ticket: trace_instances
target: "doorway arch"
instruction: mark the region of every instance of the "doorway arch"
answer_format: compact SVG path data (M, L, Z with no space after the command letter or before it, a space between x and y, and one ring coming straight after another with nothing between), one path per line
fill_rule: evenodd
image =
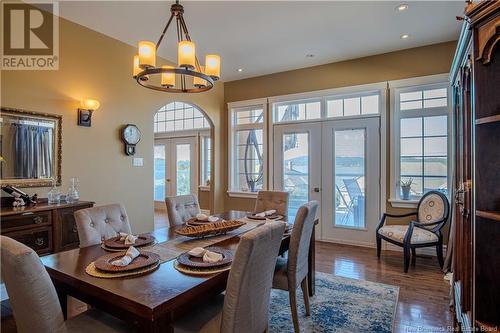
M213 143L214 128L213 123L204 110L193 103L181 101L173 101L164 105L155 112L153 121L154 141L154 190L155 216L163 214L160 220L166 219L164 197L193 193L198 196L202 210L211 211L214 206L213 185L214 156ZM155 227L164 227L162 223L155 222Z

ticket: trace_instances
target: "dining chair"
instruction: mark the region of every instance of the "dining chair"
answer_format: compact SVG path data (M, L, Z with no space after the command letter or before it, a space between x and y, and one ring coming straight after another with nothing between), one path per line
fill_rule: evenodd
M262 212L274 209L280 215L287 216L288 213L289 192L271 191L259 191L257 195L254 211L256 213Z
M201 213L199 202L197 196L193 194L184 195L168 197L165 199L169 224L171 227L184 224L184 223L197 215Z
M310 307L307 274L308 276L308 257L310 244L315 221L315 218L318 207L318 201L310 201L299 208L294 222L290 242L288 253L288 258L279 257L276 263L272 286L273 288L288 291L294 329L295 333L300 332L297 309L296 292L300 284L303 295L306 311L306 316L310 316Z
M35 251L23 244L6 236L0 236L0 241L2 268L2 278L5 284L16 323L17 332L21 333L88 332L98 333L103 332L109 333L116 332L129 332L133 331L125 323L109 315L94 309L82 313L68 320L64 321L63 314L55 288L46 270Z
M442 245L443 241L441 230L448 220L449 214L449 203L447 198L441 191L430 191L422 196L417 206L417 211L405 214L399 215L384 213L376 229L377 255L380 259L381 249L381 243L382 239L390 243L403 247L404 259L404 273L408 272L410 257L410 249L412 254L412 260L414 263L416 256L416 248L428 247L435 246L439 264L442 268L444 264ZM417 216L416 221L412 221L407 225L385 225L386 217L397 218L409 217L410 216Z
M120 232L131 233L131 229L128 216L123 205L119 204L108 204L110 205L97 206L76 211L74 214L76 224L81 248L99 244L104 240L117 236Z
M268 327L268 316L273 272L286 224L282 222L269 222L246 233L241 237L228 278L225 295L220 295L214 300L195 307L187 314L174 323L174 333L194 332L251 333L266 332Z

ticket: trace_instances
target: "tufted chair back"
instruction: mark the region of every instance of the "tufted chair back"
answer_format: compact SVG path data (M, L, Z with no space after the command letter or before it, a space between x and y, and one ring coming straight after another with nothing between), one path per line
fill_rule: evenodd
M171 197L167 197L165 200L166 204L168 217L170 227L174 226L181 225L201 212L197 196L193 194L185 195Z
M311 201L299 207L294 223L289 247L288 266L288 274L289 288L297 287L306 276L308 272L308 256L310 243L316 214L318 206L318 201Z
M78 231L81 248L98 244L100 244L102 240L111 238L117 236L119 232L131 233L130 223L124 207L120 204L109 204L111 205L97 206L76 211L74 214Z
M22 333L36 332L45 333L50 333L60 331L64 326L63 314L56 291L48 274L41 262L37 254L30 248L8 237L0 236L1 259L2 265L2 278L5 283L16 322L17 332Z
M432 225L425 228L432 229L440 229L446 222L448 218L449 212L449 204L448 200L445 195L441 192L437 191L430 191L423 195L418 204L417 209L417 213L418 221L422 224L428 224L438 222L444 222L439 226Z
M277 210L277 214L288 216L288 208L289 194L288 192L270 191L258 191L254 212L257 213L273 209Z
M245 332L264 332L268 325L270 294L274 269L285 227L285 222L269 222L244 234L241 238L236 251L231 269L228 277L222 315L221 333Z

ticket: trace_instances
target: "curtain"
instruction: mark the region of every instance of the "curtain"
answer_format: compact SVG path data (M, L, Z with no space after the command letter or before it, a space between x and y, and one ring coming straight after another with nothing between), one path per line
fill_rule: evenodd
M53 174L53 158L52 154L53 140L53 129L48 127L22 124L12 124L14 135L14 148L15 156L14 160L15 166L15 178L27 178L31 179L44 178L50 178Z

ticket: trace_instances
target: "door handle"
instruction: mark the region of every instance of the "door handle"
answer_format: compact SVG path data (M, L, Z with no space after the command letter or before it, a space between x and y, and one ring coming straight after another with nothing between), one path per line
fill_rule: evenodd
M313 192L318 193L319 193L321 189L318 187L314 187L313 190Z
M168 178L167 180L166 178L166 182L171 182L171 179Z

